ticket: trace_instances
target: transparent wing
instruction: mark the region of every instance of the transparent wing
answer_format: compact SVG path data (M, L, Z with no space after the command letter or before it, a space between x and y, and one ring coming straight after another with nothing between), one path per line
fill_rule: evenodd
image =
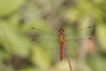
M51 32L45 31L40 29L34 28L30 28L28 32L29 32L29 36L33 39L33 38L36 39L36 38L40 40L41 39L49 39L54 38L52 39L57 39L58 35L58 34Z
M71 51L72 50L73 52L73 49L76 50L76 46L77 47L83 43L89 40L92 40L91 36L90 38L92 32L94 28L90 26L91 27L86 27L72 32L66 34L65 32L65 45L66 45L68 50Z
M91 26L83 28L82 29L76 30L66 33L65 32L65 37L66 41L68 39L78 39L89 38L91 37L89 37L94 28Z
M68 50L74 50L72 49L76 50L75 49L78 45L82 45L80 44L85 42L83 41L92 40L91 36L90 38L92 32L94 28L90 26L91 27L87 27L74 31L69 33L65 33L65 43L67 47Z
M50 57L53 57L53 61L57 62L57 61L61 60L59 59L60 53L59 54L60 50L60 46L58 40L59 39L41 39L43 40L39 39L32 39L31 42L32 44L36 45L36 44L41 47L38 47L44 50L43 51L47 53L47 52L51 54L48 55L53 55Z
M39 45L46 50L59 50L59 44L58 39L31 39L31 43L34 44L35 44L35 43Z
M80 44L85 42L84 41L92 40L92 38L80 38L78 39L72 39L66 40L65 45L66 45L68 50L71 49L75 49L78 45L82 45Z
M72 56L76 56L77 53L80 48L82 48L82 45L86 43L88 41L92 41L92 39L90 38L85 38L81 39L74 39L66 40L65 45L67 49L68 55L72 57ZM66 52L64 48L64 56L66 59ZM84 45L87 46L89 45Z
M58 34L46 31L40 29L34 28L30 28L28 32L29 32L30 40L32 44L37 44L35 43L39 44L39 45L47 50L58 50L60 49L56 47L59 47L58 36Z

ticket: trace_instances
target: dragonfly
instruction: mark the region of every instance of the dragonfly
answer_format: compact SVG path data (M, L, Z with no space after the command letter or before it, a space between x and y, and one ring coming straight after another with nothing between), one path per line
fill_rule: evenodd
M72 45L74 41L75 42L86 40L88 39L89 40L93 39L89 37L89 35L93 29L93 27L92 26L88 26L90 27L86 27L78 30L75 30L82 35L77 36L79 35L76 36L72 34L76 33L74 32L65 33L65 30L62 28L59 29L57 33L54 33L46 31L36 28L33 27L29 30L31 30L30 33L32 32L33 34L31 41L37 41L37 40L44 43L47 41L48 42L44 45L49 45L50 42L53 43L55 42L56 43L59 45L59 48L55 47L51 46L53 45L49 46L50 47L46 49L53 48L59 49L59 56L60 54L59 58L61 62L63 59L63 53L64 45L66 45L67 41L70 45L72 42ZM38 33L39 35L38 36L40 37L34 36L35 34L33 33ZM50 37L47 35L51 35L55 37L55 39L52 38L54 37ZM35 38L36 37L38 38Z

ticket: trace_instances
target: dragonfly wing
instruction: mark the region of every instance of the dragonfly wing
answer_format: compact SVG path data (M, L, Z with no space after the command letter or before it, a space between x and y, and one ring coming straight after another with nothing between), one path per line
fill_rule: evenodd
M65 41L65 45L67 46L67 49L72 50L76 48L76 47L80 45L86 41L93 40L90 38L80 38L78 39L69 39Z
M74 39L66 40L64 45L66 46L69 57L70 55L71 57L76 55L77 51L81 48L83 47L81 46L87 42L85 41L90 41L92 39L87 38L85 39ZM64 47L64 54L65 52L64 56L66 56L66 52ZM87 46L86 44L85 46Z
M30 42L33 42L34 45L35 43L39 46L40 46L40 47L43 51L47 53L48 51L49 54L47 55L51 55L51 57L55 63L56 62L59 61L59 52L60 50L59 49L60 47L57 39L52 40L54 39L50 39L46 40L48 39L42 40L44 39L40 40L42 39L37 40L39 39L34 39ZM36 46L37 45L35 45L35 46Z
M45 39L57 38L58 36L58 34L51 32L45 31L40 29L34 28L30 28L28 32L29 32L28 35L32 38Z
M77 30L70 32L67 34L66 32L65 37L67 39L79 39L82 38L80 39L87 38L91 38L88 36L90 36L92 31L93 31L94 28L92 26L88 26L90 27L87 27Z
M67 49L71 54L75 54L77 48L81 46L80 45L84 44L86 41L91 40L93 39L90 37L90 35L93 29L93 27L85 27L85 28L78 30L72 32L68 34L65 34L65 44L67 48Z
M58 39L32 39L31 41L34 45L35 43L39 45L46 50L59 50L59 44Z
M40 29L34 28L30 28L29 33L31 34L29 35L33 35L32 36L30 40L32 44L36 44L42 47L42 49L47 50L59 50L58 45L58 34L53 33L45 31Z

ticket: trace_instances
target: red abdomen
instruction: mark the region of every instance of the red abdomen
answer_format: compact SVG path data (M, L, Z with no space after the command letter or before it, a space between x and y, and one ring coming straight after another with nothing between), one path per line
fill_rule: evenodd
M63 59L63 43L60 43L60 61L64 60Z

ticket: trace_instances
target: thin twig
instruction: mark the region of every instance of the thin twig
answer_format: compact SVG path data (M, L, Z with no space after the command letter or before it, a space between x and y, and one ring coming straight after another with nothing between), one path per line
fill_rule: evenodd
M66 55L69 65L70 71L72 71L72 66L71 65L70 58L69 58L66 46L65 44L64 47Z

